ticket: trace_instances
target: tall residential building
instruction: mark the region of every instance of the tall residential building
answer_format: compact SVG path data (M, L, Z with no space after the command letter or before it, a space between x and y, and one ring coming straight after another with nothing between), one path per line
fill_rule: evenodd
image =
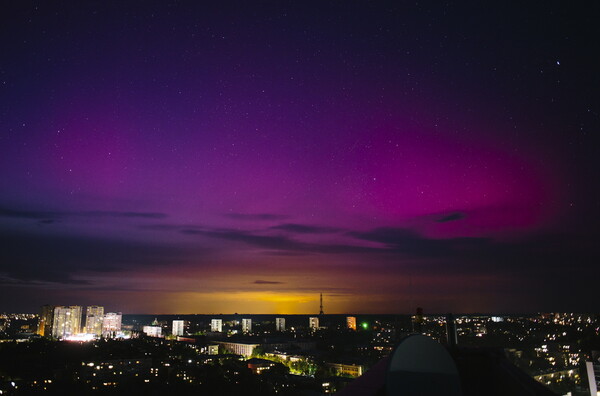
M54 315L52 329L52 338L61 339L80 333L81 327L82 306L57 306L54 310Z
M595 395L599 394L598 390L600 389L600 351L592 351L591 358L586 361L586 373L587 373L590 395Z
M185 321L183 320L173 320L172 325L172 334L176 336L180 336L184 335L184 331Z
M41 312L39 317L38 326L38 330L37 334L43 337L48 337L48 338L52 336L52 330L55 305L45 305L41 307Z
M102 326L102 335L105 337L113 337L116 333L121 331L122 318L122 314L120 313L109 312L104 315Z
M318 330L319 328L319 318L317 317L309 317L309 328L313 331Z
M250 319L242 319L242 333L246 334L252 332L252 320Z
M286 318L277 318L275 319L276 331L280 331L282 332L286 330L285 319Z
M89 334L93 334L97 336L102 336L102 331L104 316L104 307L100 306L88 306L86 309L86 313L85 332Z
M348 318L347 316L347 327L348 329L356 331L357 327L356 322L356 317L349 316Z
M222 319L212 319L211 322L211 332L222 332Z

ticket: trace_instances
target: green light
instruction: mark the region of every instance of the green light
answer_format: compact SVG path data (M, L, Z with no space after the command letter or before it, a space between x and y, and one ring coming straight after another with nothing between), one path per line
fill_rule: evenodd
M368 329L368 324L367 322L363 322L361 325L363 329L366 329L364 330Z

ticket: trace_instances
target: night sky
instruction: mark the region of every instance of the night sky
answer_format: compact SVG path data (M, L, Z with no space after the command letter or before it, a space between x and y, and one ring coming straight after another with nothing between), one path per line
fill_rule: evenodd
M127 313L316 313L320 291L324 294L326 313L410 313L419 305L427 312L473 312L598 311L600 195L598 133L600 129L600 8L597 2L477 2L456 4L400 2L308 1L239 2L39 2L17 1L0 5L0 311L36 312L42 304L81 305L96 304Z

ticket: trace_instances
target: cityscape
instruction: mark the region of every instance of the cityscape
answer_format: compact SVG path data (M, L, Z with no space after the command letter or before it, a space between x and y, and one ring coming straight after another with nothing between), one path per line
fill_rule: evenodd
M56 395L363 396L600 396L600 248L600 143L600 1L482 1L356 0L120 0L0 1L0 396Z
M565 313L549 313L529 315L425 315L420 307L414 315L324 314L322 304L320 314L311 315L140 315L106 312L103 306L56 306L44 305L38 314L3 314L0 318L0 391L5 395L35 394L157 394L170 390L186 394L222 394L279 395L325 395L343 391L352 392L354 380L362 376L388 356L400 340L412 334L421 334L449 346L449 321L453 322L456 347L466 351L496 351L502 358L556 395L595 395L600 384L600 318L596 315ZM489 390L479 389L480 394L493 394L493 383L488 383ZM368 394L355 389L353 394Z

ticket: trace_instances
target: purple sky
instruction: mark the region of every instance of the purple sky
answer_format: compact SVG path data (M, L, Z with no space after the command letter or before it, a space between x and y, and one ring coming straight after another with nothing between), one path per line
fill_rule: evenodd
M0 311L35 310L42 304L97 304L130 313L310 313L318 310L318 293L324 292L328 312L412 312L417 305L429 312L519 311L552 310L593 311L599 307L591 298L597 262L598 186L594 176L599 164L593 139L598 132L600 60L591 52L598 9L508 6L442 6L284 2L256 5L242 3L207 6L191 2L60 5L35 2L1 7L0 72Z

